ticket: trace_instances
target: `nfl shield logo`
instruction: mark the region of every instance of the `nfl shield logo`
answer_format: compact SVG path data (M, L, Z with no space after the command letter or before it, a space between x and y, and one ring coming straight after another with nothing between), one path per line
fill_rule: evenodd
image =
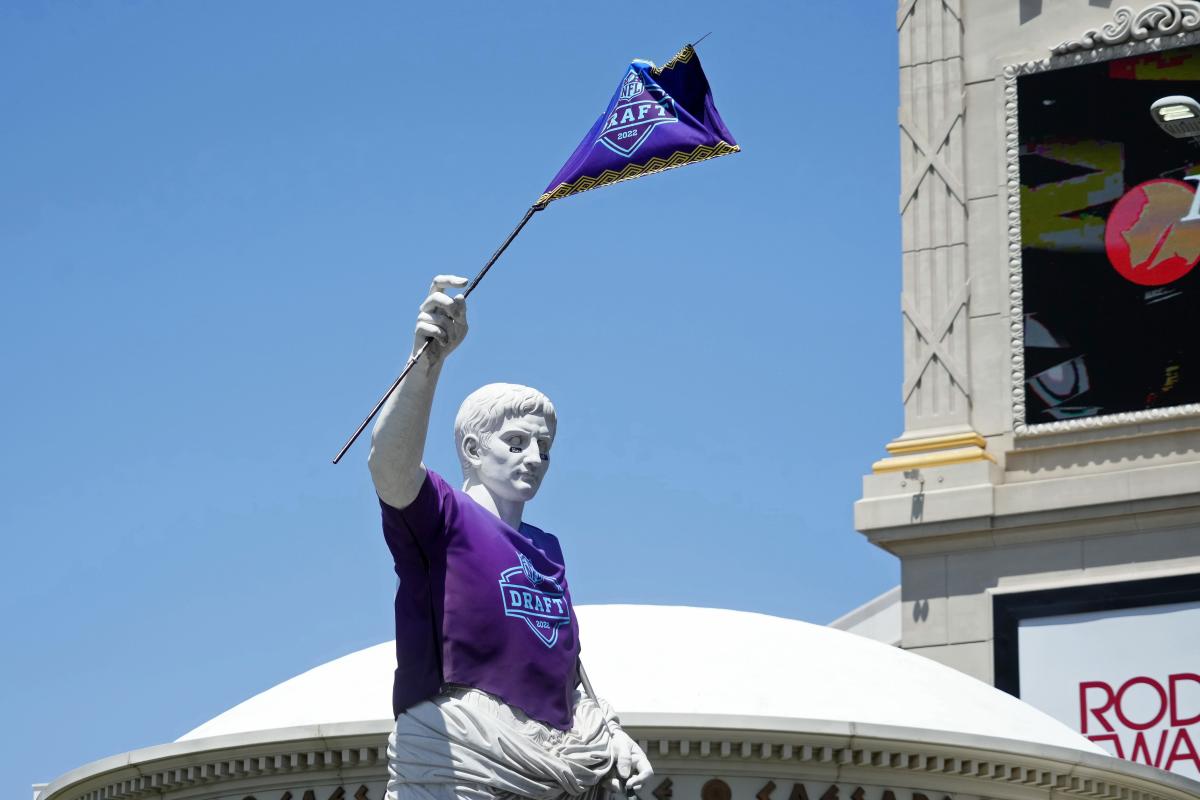
M622 100L628 100L640 94L644 91L644 84L636 71L630 70L622 85L621 93L620 95Z

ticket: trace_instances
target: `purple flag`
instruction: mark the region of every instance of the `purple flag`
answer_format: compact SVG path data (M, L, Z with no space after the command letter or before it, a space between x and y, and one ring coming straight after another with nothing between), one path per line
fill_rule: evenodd
M631 62L606 109L537 201L536 206L587 190L736 152L740 149L716 110L709 85L694 47L689 44L660 68L642 59Z

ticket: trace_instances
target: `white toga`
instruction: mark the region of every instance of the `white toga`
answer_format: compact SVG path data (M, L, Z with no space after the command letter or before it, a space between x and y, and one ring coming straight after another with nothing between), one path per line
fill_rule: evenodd
M487 800L518 797L536 800L603 800L603 792L610 789L610 773L615 774L609 723L617 720L609 706L576 691L573 724L569 731L561 731L534 720L490 694L470 687L452 686L400 714L388 744L389 776L386 800Z

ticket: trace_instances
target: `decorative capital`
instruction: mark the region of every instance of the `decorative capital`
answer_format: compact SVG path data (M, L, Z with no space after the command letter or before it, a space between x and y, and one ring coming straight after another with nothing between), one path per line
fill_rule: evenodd
M1050 49L1053 55L1060 56L1079 51L1089 51L1097 47L1118 45L1158 37L1192 32L1200 29L1200 3L1195 0L1168 0L1155 3L1135 13L1130 7L1123 6L1116 9L1112 20L1099 28L1086 31L1077 39L1063 42Z

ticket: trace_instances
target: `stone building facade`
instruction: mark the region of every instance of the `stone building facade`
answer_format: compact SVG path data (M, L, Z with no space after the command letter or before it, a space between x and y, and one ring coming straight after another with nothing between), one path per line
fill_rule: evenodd
M1018 108L1024 77L1117 62L1134 71L1149 58L1161 66L1200 41L1200 4L1184 0L1117 7L1105 0L901 0L898 5L901 161L903 382L904 428L864 479L862 498L855 506L856 529L902 561L901 646L993 684L1004 684L1006 597L1044 591L1091 593L1092 601L1064 608L1102 607L1106 597L1127 597L1124 603L1200 600L1200 404L1164 403L1141 409L1058 409L1060 419L1031 413L1028 313L1030 225L1040 225L1020 170L1037 147L1022 139ZM1147 107L1107 109L1144 125L1159 136ZM1092 383L1104 363L1091 352Z

